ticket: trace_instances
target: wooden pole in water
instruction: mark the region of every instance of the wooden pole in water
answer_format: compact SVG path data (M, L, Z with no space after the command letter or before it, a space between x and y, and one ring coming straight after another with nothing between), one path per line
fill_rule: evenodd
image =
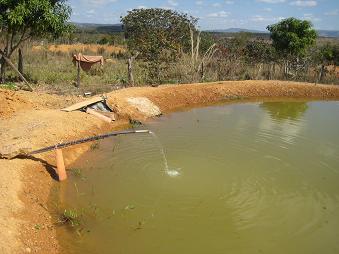
M57 172L59 180L59 181L63 181L67 179L67 174L65 168L63 156L62 150L60 149L56 149L56 156Z

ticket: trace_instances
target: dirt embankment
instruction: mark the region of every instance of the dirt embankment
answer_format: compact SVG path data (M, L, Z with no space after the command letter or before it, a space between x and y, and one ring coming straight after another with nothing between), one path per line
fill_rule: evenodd
M146 97L159 107L164 114L182 108L206 104L223 100L237 100L245 98L280 98L339 99L339 87L290 82L270 81L241 81L237 82L220 82L205 84L175 85L170 86L133 88L124 89L107 94L109 103L119 115L118 121L108 124L90 115L80 112L63 112L58 109L83 99L78 97L66 97L34 93L0 90L0 153L5 153L22 148L32 150L65 141L105 132L109 130L122 128L126 127L128 118L143 120L147 117L129 104L126 99L132 97ZM58 253L59 249L55 229L46 205L51 184L53 180L55 162L53 153L48 153L40 156L22 159L0 160L1 177L0 182L0 196L1 200L0 215L0 253ZM79 154L87 150L89 146L85 144L64 150L66 166L77 158Z

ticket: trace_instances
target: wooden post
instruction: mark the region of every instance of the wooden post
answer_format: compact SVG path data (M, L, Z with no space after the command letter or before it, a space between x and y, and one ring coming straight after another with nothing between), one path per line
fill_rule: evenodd
M201 62L201 71L200 69L201 73L200 71L201 78L201 81L203 81L204 77L204 62Z
M78 60L77 63L77 76L76 87L79 87L80 85L80 60Z
M55 149L56 153L56 156L57 172L59 180L59 181L63 181L67 179L67 174L65 168L63 156L62 151L61 149Z
M133 59L131 56L128 60L128 81L129 85L134 86L134 79L132 69L132 65Z
M134 80L133 71L133 67L132 65L134 60L138 57L139 53L138 51L134 56L132 55L128 60L128 81L129 85L135 86L134 85Z
M325 71L325 67L322 63L320 70L318 79L318 83L321 83L323 79Z

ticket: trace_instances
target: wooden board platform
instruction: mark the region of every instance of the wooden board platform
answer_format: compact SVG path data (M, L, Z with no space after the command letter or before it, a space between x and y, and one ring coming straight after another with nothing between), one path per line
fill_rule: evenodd
M98 103L96 102L104 101L104 98L100 96L96 96L88 100L81 102L75 104L65 108L61 109L63 111L69 112L81 109L93 104Z

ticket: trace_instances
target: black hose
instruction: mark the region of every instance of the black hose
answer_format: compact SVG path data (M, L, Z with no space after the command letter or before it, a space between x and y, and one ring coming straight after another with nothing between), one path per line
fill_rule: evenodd
M138 133L150 133L150 131L146 130L128 130L124 131L120 131L112 132L100 135L89 137L82 139L71 141L50 146L40 149L33 151L28 153L28 155L32 155L42 153L53 150L67 147L78 144L84 143L86 142L98 140L113 136L129 134Z

